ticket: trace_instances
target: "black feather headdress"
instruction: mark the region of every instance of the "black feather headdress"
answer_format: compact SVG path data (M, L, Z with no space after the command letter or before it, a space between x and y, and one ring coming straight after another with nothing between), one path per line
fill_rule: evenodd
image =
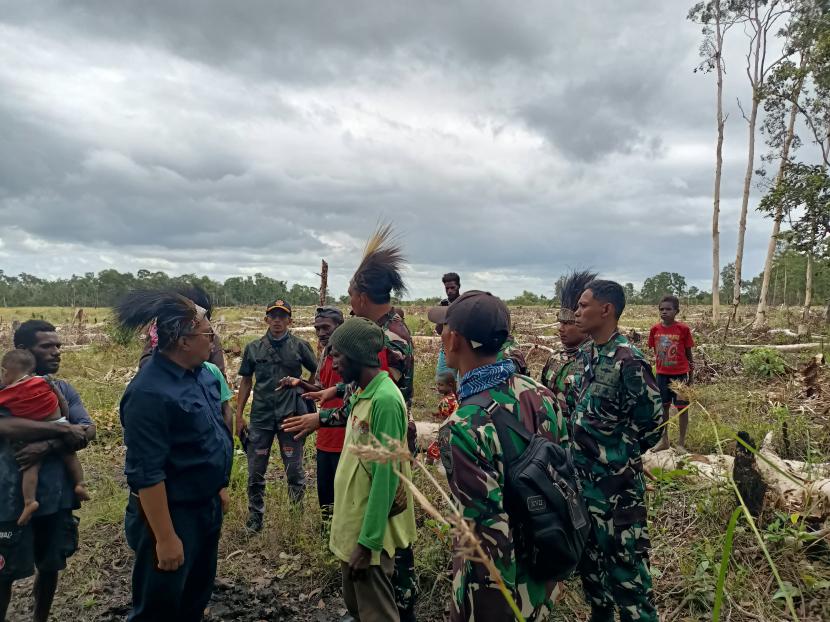
M361 262L353 276L350 285L358 292L366 293L370 300L377 304L388 303L391 299L391 293L395 292L399 296L405 293L407 289L402 276L402 269L406 262L391 225L380 225L367 242Z
M127 293L114 307L115 318L118 326L126 330L138 330L155 320L158 337L158 348L163 351L183 336L189 334L199 321L206 316L206 310L175 290L137 289Z
M579 299L589 283L597 277L598 274L587 271L573 272L565 276L561 284L559 321L574 322L575 320L574 313L577 309Z

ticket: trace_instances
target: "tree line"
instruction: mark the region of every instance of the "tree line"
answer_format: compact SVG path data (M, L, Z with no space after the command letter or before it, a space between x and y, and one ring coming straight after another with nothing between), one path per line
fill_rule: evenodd
M172 276L160 271L139 270L136 274L109 269L100 272L50 280L24 273L16 276L7 275L0 269L0 304L7 307L18 306L110 307L130 289L199 286L208 292L216 306L263 305L282 297L296 305L311 305L319 303L319 289L315 287L278 280L259 273L247 277L235 276L220 282L209 277L192 274Z

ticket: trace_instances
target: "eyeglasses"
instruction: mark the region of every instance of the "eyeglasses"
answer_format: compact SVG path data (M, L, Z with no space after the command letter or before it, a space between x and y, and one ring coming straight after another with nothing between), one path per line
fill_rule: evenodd
M211 339L215 337L216 333L212 331L208 332L194 333L185 334L187 335L182 335L182 337L200 336L209 336Z

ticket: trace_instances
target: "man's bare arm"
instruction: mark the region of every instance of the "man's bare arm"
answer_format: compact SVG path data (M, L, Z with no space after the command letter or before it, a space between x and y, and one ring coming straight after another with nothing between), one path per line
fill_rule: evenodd
M53 422L39 422L13 417L0 417L0 437L11 441L26 442L33 442L52 439L62 440L74 444L79 443L83 446L96 435L94 426L72 425L57 425Z

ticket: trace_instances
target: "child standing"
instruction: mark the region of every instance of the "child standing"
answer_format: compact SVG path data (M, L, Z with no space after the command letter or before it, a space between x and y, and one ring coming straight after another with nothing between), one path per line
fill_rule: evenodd
M688 425L688 402L678 396L672 388L672 382L693 383L693 360L692 349L694 342L690 328L685 324L675 320L679 310L679 299L671 294L662 298L658 306L661 322L651 328L647 345L655 351L656 361L656 377L661 396L664 413L664 421L668 420L672 403L680 411L678 447L684 450ZM668 449L669 445L667 428L664 428L663 437L654 450Z
M0 406L8 410L12 416L35 421L46 421L60 423L67 423L66 415L68 407L64 398L54 386L44 377L33 375L36 364L35 358L28 350L18 349L7 352L3 357L0 369L0 384L4 387L0 392ZM24 507L17 524L23 526L27 524L39 507L36 495L41 463L37 462L23 470L21 479ZM75 452L68 452L63 454L64 463L75 486L75 493L80 500L88 500L89 496L84 481L83 470Z
M458 408L458 404L456 390L456 380L455 373L451 371L439 373L436 377L436 391L443 396L439 403L437 410L433 415L443 425ZM440 449L437 441L433 441L427 449L427 461L430 465L440 458Z

